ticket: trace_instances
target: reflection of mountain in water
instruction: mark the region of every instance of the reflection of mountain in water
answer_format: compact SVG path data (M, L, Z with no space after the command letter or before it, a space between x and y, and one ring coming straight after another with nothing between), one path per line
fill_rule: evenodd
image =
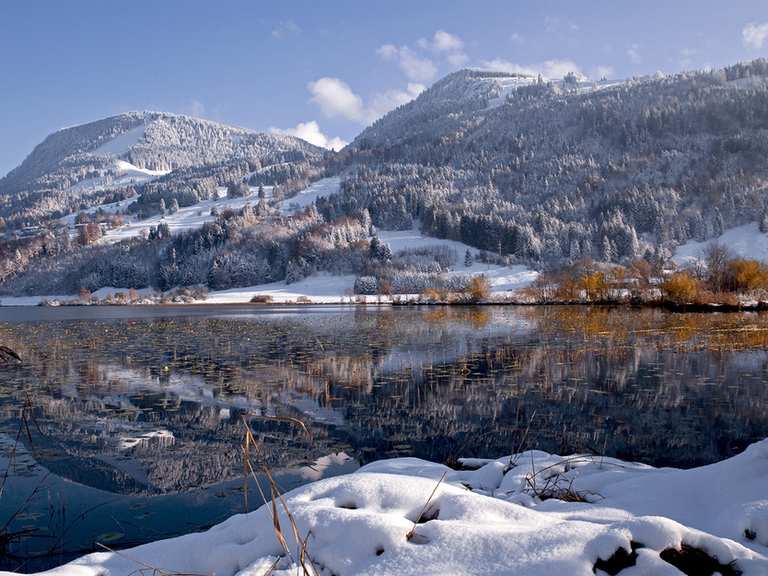
M768 388L764 385L768 320L754 315L670 315L663 312L575 308L444 308L440 307L276 316L165 318L130 320L0 324L0 341L22 351L28 366L10 374L0 385L0 412L6 431L16 430L19 403L27 397L35 408L35 458L61 475L115 492L171 492L213 484L241 474L242 415L248 416L269 460L277 467L295 467L334 451L350 449L367 458L404 453L445 460L462 455L496 455L516 449L531 421L527 444L555 451L592 450L658 464L697 464L727 457L747 443L768 434ZM297 417L309 425L313 437L308 436L281 416Z

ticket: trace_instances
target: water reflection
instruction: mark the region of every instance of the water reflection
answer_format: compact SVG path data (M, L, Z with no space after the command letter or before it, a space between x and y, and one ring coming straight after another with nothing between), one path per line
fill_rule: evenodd
M0 505L0 525L23 505L6 529L35 535L11 542L0 568L16 568L20 557L42 553L44 559L25 563L25 570L55 563L91 546L98 537L120 546L200 528L242 509L242 419L247 418L284 487L352 469L372 458L409 454L447 462L461 455L490 456L520 448L527 427L526 445L559 452L587 450L657 464L689 466L726 458L768 433L768 351L768 317L753 314L685 315L658 311L576 307L528 308L321 309L269 310L245 309L111 309L107 311L88 309L15 311L0 322L0 342L21 352L25 366L0 372L0 471L14 461ZM309 436L283 416L302 420L311 432ZM20 426L20 414L28 414L28 426ZM170 513L183 505L186 514Z

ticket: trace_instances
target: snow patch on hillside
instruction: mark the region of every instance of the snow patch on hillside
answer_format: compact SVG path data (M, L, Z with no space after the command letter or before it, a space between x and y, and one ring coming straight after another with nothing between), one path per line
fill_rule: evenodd
M168 170L152 170L145 168L141 168L124 160L116 160L115 164L117 172L122 175L127 177L136 176L149 176L156 177L165 175L171 172Z
M605 573L594 566L599 559L607 560L623 548L629 556L633 543L640 544L633 565L620 573L665 575L681 574L659 554L665 550L694 546L722 564L731 564L745 576L768 574L768 501L764 483L768 473L768 439L750 446L744 453L723 462L691 470L658 469L610 458L579 455L564 457L535 450L493 460L465 460L477 470L460 471L412 457L373 462L354 473L320 480L294 490L285 495L285 505L295 521L295 534L283 506L266 505L248 514L236 515L207 531L156 542L120 552L97 552L46 573L51 576L113 576L133 574L142 567L156 572L245 576L297 574L296 536L307 539L307 558L322 574L353 575L510 574L588 576ZM571 502L555 497L543 500L536 494L544 485L571 490L585 497L587 502ZM277 540L272 512L276 509L286 547Z
M250 186L250 196L228 199L226 187L219 187L220 198L203 201L191 206L181 208L176 214L157 215L144 220L132 220L124 225L106 232L99 242L109 244L136 237L148 232L150 228L164 222L168 225L172 234L201 227L206 223L217 219L211 212L214 207L220 212L228 209L237 210L241 209L247 204L256 205L258 187ZM123 160L116 160L116 170L120 176L110 181L100 178L93 178L75 185L80 188L105 189L133 183L145 182L164 175L169 171L143 169ZM329 196L338 192L340 187L340 178L333 177L319 180L300 192L294 197L278 203L278 208L284 213L289 215L314 203L317 198ZM122 212L139 198L136 197L121 201L88 208L85 213L95 213L100 209L109 213ZM77 215L73 213L59 219L71 227ZM263 186L266 199L272 198L273 186Z
M487 109L491 109L500 106L506 102L507 97L520 88L533 85L538 82L538 77L521 75L508 77L490 78L484 80L492 82L498 87L499 95L489 100L487 105ZM616 87L625 84L627 81L619 80L594 80L583 79L572 85L568 86L567 90L574 93L583 94L589 93ZM558 86L564 86L564 81L559 79L548 79L542 78L542 81L551 82Z
M97 176L85 179L68 188L68 192L91 192L107 190L144 183L169 173L169 170L152 170L138 167L126 161L116 159L111 170L103 176Z
M126 153L143 139L145 134L145 125L142 124L117 136L111 140L100 146L93 151L94 154L101 154L119 156Z
M457 254L457 263L446 275L484 275L489 280L493 293L499 293L518 290L529 286L538 276L538 272L528 269L525 265L501 266L479 262L477 258L480 250L458 241L437 238L425 235L417 229L402 231L379 231L377 235L381 241L388 244L394 254L402 250L424 248L434 246L442 246L455 250ZM464 266L463 262L467 249L472 254L474 261L470 267Z
M101 211L109 214L113 214L124 211L139 198L138 196L134 196L117 202L108 203L87 208L76 213L72 213L59 219L60 222L70 227L74 226L75 219L80 212L91 214Z
M768 235L760 232L757 221L744 225L728 229L720 236L703 242L689 241L676 248L672 259L677 265L682 266L694 265L704 258L708 247L714 243L718 243L728 248L735 257L760 260L768 263Z
M338 193L340 189L341 179L338 177L329 177L317 181L313 183L305 189L300 191L294 196L279 203L278 206L281 211L286 214L291 214L299 211L314 203L319 198L331 196Z
M492 293L497 296L509 294L530 285L539 273L520 264L507 267L483 263L476 261L479 250L457 241L430 237L415 229L403 231L378 231L377 236L383 242L389 244L394 255L401 250L440 246L444 246L455 250L457 254L457 264L445 274L449 276L460 275L483 275L490 281ZM356 276L352 275L335 276L324 273L318 273L291 284L287 284L283 281L248 287L211 292L205 301L207 303L248 303L255 295L268 296L276 303L293 302L302 297L307 298L314 303L340 303L352 297ZM464 256L468 249L476 259L470 267L463 266ZM369 296L364 300L371 302L377 301L379 297ZM404 298L417 298L417 294L400 296Z
M202 227L205 223L214 221L217 217L210 212L215 208L219 211L230 209L235 210L241 209L248 204L255 205L259 200L254 194L244 197L226 198L226 189L222 188L218 191L224 198L216 200L212 199L203 201L187 207L180 208L176 213L163 215L159 214L143 220L136 220L106 232L99 242L110 244L148 233L151 227L156 227L162 223L167 224L172 234L195 229Z

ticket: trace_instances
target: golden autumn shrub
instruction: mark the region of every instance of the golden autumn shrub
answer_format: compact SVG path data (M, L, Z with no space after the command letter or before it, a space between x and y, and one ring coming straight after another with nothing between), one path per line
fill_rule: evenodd
M484 276L480 275L481 276L474 276L470 281L467 287L466 291L469 297L472 302L480 302L487 299L489 297L491 289L488 279Z
M756 260L738 259L728 262L728 275L734 290L740 292L749 292L755 290L764 289L768 288L768 267Z
M664 280L660 287L665 298L670 301L678 304L691 303L696 300L700 290L699 282L687 272L678 272L673 274Z

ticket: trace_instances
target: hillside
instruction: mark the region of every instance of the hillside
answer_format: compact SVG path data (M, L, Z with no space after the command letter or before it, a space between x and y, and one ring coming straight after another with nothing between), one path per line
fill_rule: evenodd
M411 102L391 112L362 132L343 154L350 171L339 195L318 204L327 217L367 207L376 226L407 229L418 219L428 234L457 240L541 266L556 266L585 257L608 261L624 261L641 256L666 260L678 244L717 236L728 228L756 220L766 209L768 134L768 60L759 60L719 70L634 79L623 82L587 82L574 77L555 82L514 75L466 70L448 76Z
M200 284L217 291L312 282L318 272L345 276L358 295L372 294L375 286L396 294L414 294L429 289L463 290L469 281L467 274L452 275L464 255L435 240L412 251L372 245L373 234L417 230L424 237L462 243L482 263L510 270L557 270L581 260L626 263L641 257L660 268L669 266L677 248L696 246L747 224L768 219L768 61L757 60L719 70L613 81L591 81L571 75L557 82L519 74L465 70L444 77L414 100L390 112L361 133L341 154L332 154L289 136L267 135L192 118L153 112L124 114L55 133L38 146L20 166L0 182L0 217L5 219L6 239L0 242L0 290L7 295L68 294L109 287L170 289Z
M38 223L48 217L58 217L73 211L83 202L89 205L100 204L110 190L112 194L129 186L136 186L166 175L168 180L177 179L180 171L240 162L247 162L256 168L279 163L322 159L323 151L297 138L281 135L265 134L190 117L159 112L131 112L54 132L38 145L21 164L0 181L0 215L11 229L21 224Z

